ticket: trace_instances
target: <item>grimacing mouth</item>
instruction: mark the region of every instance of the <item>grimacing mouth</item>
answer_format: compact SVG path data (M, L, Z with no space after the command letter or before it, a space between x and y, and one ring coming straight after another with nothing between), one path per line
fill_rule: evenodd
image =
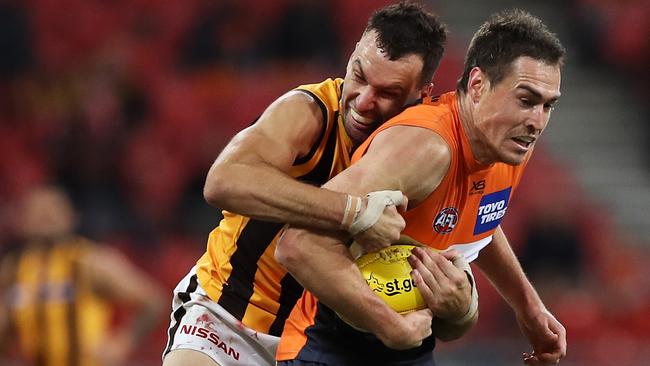
M354 108L351 107L349 108L351 117L356 121L361 124L367 126L373 124L374 120L373 119L364 117L359 114Z
M536 139L535 137L529 136L514 136L516 137L512 137L512 140L526 147L530 147L531 145L535 143Z

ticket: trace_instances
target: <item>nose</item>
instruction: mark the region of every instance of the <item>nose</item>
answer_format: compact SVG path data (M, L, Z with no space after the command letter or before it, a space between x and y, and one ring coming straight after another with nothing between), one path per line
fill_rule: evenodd
M369 86L365 86L360 92L356 99L356 108L358 112L366 112L374 109L376 101L376 95L373 89Z
M544 108L542 105L537 105L533 110L531 116L527 119L525 124L528 129L537 133L541 133L545 128L548 122L550 115Z

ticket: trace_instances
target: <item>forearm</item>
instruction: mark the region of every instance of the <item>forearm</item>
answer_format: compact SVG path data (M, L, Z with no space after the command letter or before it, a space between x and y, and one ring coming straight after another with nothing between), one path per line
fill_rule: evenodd
M524 352L523 357L524 363L529 364L549 365L556 364L566 355L566 331L560 322L548 311L530 282L528 281L502 230L499 226L494 235L493 242L481 251L480 257L475 261L514 311L520 328L533 347L533 352Z
M540 298L530 282L527 278L522 268L501 228L498 227L494 234L492 243L482 250L479 257L474 261L509 305L518 313L531 309L537 309L542 310L544 306Z
M330 231L339 230L345 211L347 200L347 194L327 190L297 181L286 173L270 165L258 164L242 164L238 163L225 166L213 166L207 178L204 193L205 198L212 205L236 213L253 218L270 221L287 223L299 227L307 227Z
M312 292L320 301L338 313L342 318L358 327L372 332L381 340L388 345L408 336L408 331L404 328L403 317L386 305L381 298L375 295L365 281L349 253L348 248L341 244L334 244L338 241L331 237L320 236L298 229L288 229L281 241L285 244L288 240L300 243L289 247L280 243L276 252L276 257L308 291Z

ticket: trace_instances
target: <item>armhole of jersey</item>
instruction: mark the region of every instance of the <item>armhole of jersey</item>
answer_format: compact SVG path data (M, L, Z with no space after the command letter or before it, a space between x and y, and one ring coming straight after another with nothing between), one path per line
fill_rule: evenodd
M328 111L325 105L322 100L310 91L302 89L294 89L297 91L302 92L310 96L316 100L322 112L323 118L321 129L321 131L318 138L311 148L308 154L301 158L297 158L294 162L294 166L303 164L311 160L321 144L323 138L324 138L328 123Z

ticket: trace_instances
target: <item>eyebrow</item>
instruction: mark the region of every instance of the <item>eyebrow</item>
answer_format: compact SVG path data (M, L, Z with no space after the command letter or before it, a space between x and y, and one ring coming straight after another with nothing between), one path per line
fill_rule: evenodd
M527 91L532 94L536 98L541 100L545 100L542 94L538 91L528 85L520 85L516 88L521 89L523 89ZM560 95L558 95L548 100L547 103L555 103L559 99Z
M393 83L393 84L386 86L380 86L381 89L393 91L403 92L404 88L398 83ZM367 79L363 70L361 63L357 58L353 63L358 66L358 70L361 75L362 78L367 81Z

